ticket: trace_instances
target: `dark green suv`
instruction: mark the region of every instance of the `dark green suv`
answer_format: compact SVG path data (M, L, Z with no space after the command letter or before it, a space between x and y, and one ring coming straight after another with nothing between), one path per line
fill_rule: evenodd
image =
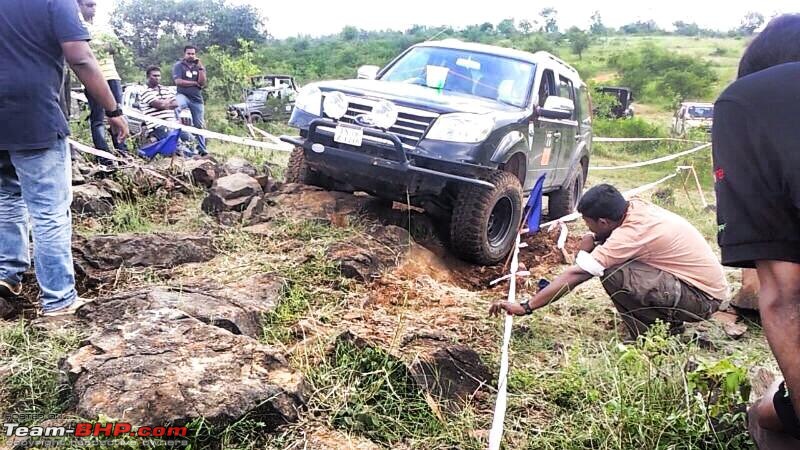
M449 224L451 249L463 258L483 265L500 262L512 249L523 210L523 197L530 193L539 175L546 175L544 189L549 197L549 216L556 217L573 212L581 195L588 170L592 137L589 92L575 69L547 52L529 53L506 48L447 40L414 45L382 69L368 66L359 69L359 79L320 82L306 86L298 95L289 124L300 130L300 137L283 136L282 140L296 145L287 173L287 181L311 184L331 189L366 192L388 200L410 203Z

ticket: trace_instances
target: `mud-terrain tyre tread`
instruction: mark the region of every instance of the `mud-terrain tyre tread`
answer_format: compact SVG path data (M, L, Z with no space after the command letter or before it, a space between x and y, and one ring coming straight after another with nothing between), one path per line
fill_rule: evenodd
M450 227L450 238L452 250L460 257L468 261L483 265L491 265L502 261L513 247L521 219L523 206L522 189L519 179L509 172L498 171L491 174L486 180L495 185L495 189L491 190L484 187L469 185L462 187L457 196L452 213ZM487 238L487 231L489 216L497 203L498 199L506 193L510 194L513 207L511 228L504 244L497 250L492 250Z
M570 182L555 192L549 194L548 209L548 218L554 220L572 213L577 206L577 202L580 197L580 193L576 199L576 193L574 187L576 182L580 183L580 188L581 194L585 185L584 170L582 166L575 171L575 175L570 178Z
M313 171L309 167L306 163L304 149L300 147L295 147L290 156L290 159L285 174L285 181L288 183L294 183L317 186L327 189L333 189L333 184L328 177Z

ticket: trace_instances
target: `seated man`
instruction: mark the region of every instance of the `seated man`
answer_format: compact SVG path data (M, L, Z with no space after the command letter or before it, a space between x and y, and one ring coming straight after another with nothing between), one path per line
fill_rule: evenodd
M160 84L161 76L161 70L156 66L149 66L146 72L148 88L140 94L140 101L144 114L169 122L179 123L173 111L178 107L175 94L172 94ZM168 127L148 122L147 126L148 132L158 140L164 139L171 131ZM194 147L195 141L194 136L185 131L181 130L180 136L181 140L190 147Z
M658 319L670 325L672 331L679 332L685 321L694 322L708 319L728 297L728 288L721 265L701 233L682 217L639 199L626 200L614 186L602 184L588 190L579 203L578 208L591 232L583 237L575 264L529 300L521 303L495 302L490 309L490 314L498 314L501 309L516 315L528 314L557 300L570 290L595 276L601 277L603 286L620 314L632 338L644 333Z

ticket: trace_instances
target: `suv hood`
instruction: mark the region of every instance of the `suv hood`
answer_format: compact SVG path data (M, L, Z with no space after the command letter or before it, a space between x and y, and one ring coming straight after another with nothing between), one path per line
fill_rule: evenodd
M485 98L449 91L442 91L424 86L406 83L375 80L358 80L343 80L320 82L315 85L323 92L339 91L357 97L364 97L372 99L386 99L399 105L427 110L439 113L463 112L483 114L501 111L506 112L521 112L525 109Z

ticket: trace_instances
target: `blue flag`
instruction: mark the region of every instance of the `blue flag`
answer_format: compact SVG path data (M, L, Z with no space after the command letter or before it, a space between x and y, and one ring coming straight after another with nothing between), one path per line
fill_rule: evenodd
M530 233L537 233L540 228L542 208L542 204L543 184L546 176L542 174L536 182L525 207L524 216L524 221Z
M152 159L159 154L166 157L171 156L176 152L180 135L180 129L174 129L164 139L144 147L139 150L139 155L144 158Z

